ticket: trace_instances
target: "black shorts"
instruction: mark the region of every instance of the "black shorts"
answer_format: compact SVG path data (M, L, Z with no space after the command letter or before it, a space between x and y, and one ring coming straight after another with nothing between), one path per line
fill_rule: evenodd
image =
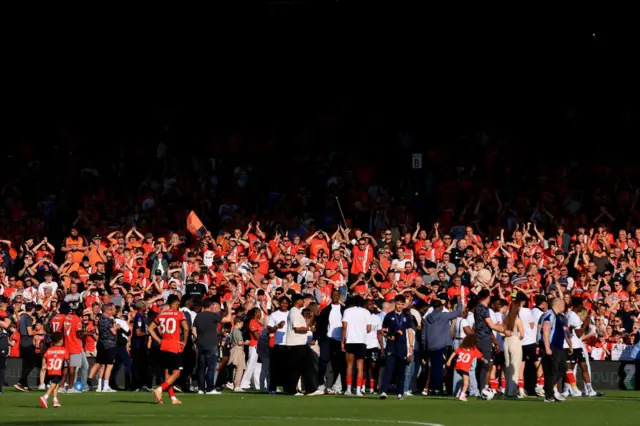
M504 352L499 352L494 355L493 360L494 366L499 367L504 367L505 365L505 359Z
M62 379L61 375L48 375L49 382L52 384L58 385L61 383Z
M367 349L367 358L366 358L368 362L374 363L380 360L381 358L381 349L379 348L374 348L370 349Z
M523 356L522 362L535 362L541 359L537 352L537 346L534 342L534 344L531 344L522 346Z
M367 351L366 344L355 343L353 344L347 344L345 345L346 353L354 355L357 360L362 360L366 359L367 355Z
M457 369L456 372L461 376L469 376L469 372L467 371Z
M573 349L573 353L570 355L568 349L565 349L565 352L567 363L575 364L579 364L586 361L584 354L584 350L581 348L577 348L579 349Z
M182 358L182 353L176 353L165 351L160 351L160 357L162 361L162 368L170 371L181 370L183 369Z
M97 346L97 350L96 363L102 365L112 365L115 363L115 359L117 355L117 347L109 348L104 348L104 345L99 342Z

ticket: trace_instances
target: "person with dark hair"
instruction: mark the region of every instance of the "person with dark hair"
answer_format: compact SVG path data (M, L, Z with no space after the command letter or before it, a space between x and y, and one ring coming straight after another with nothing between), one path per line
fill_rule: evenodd
M48 408L48 398L53 393L53 405L55 409L61 407L58 398L58 390L62 380L63 367L64 363L69 361L69 355L67 350L64 345L64 335L62 331L57 331L51 335L53 346L47 350L43 358L42 365L42 369L46 370L50 381L50 386L45 395L39 398L42 408Z
M320 354L318 372L318 382L321 390L326 390L328 394L335 393L333 387L339 375L341 380L342 389L346 390L346 366L345 355L341 349L342 319L345 308L341 301L339 290L333 290L331 293L331 303L321 311L316 324L316 332L320 349ZM329 362L333 370L332 383L325 383L325 376Z
M226 313L224 317L221 314L221 309L220 304L210 299L206 299L202 301L202 311L196 315L193 326L198 352L198 366L197 375L199 394L218 395L219 393L215 388L215 377L218 360L218 325L221 323L229 324L232 320L231 304L228 302Z
M444 366L447 354L447 347L451 346L450 325L451 321L462 315L463 307L463 298L457 305L457 309L452 312L443 312L443 302L439 299L435 299L430 303L434 310L424 317L422 336L423 347L426 348L428 357L430 364L429 390L434 394L439 396L442 391L442 385L444 370Z
M288 297L282 296L278 301L278 305L279 309L271 314L267 323L268 332L270 333L270 345L272 349L270 359L270 374L269 393L275 395L278 386L283 385L287 379L288 357L287 349L286 345L287 341L287 328L288 314L290 303Z
M387 399L387 393L391 388L393 376L396 380L395 387L398 399L403 399L406 364L410 361L413 354L413 342L407 340L408 330L414 328L414 323L409 314L405 313L404 310L406 301L404 295L397 295L395 298L395 309L384 317L382 325L382 334L386 338L385 359L385 368L381 390L380 399Z
M476 375L478 387L483 387L481 393L484 399L492 399L496 394L490 389L488 381L488 375L493 365L493 349L494 341L497 346L497 341L492 331L496 331L500 333L504 333L507 337L511 335L511 331L505 331L504 325L495 324L492 319L489 308L489 304L491 297L489 290L483 289L478 293L477 298L478 302L474 314L475 332L477 336L477 344L478 348L482 353L482 357L490 362L488 364L482 363L476 366Z
M9 337L7 333L11 325L11 318L4 318L0 317L0 396L2 393L2 387L4 383L5 378L6 364L6 360L9 355ZM3 296L0 296L0 311L4 312L6 301Z
M257 347L258 343L258 338L262 330L262 311L258 308L252 308L247 313L246 324L249 336L249 340L248 357L246 369L242 378L241 387L243 389L249 389L253 385L254 389L259 390L265 390L266 388L265 384L260 382L261 365L258 361Z
M292 300L292 307L288 314L286 333L286 344L289 352L288 361L288 380L285 385L284 389L285 393L300 395L304 395L302 389L296 390L299 379L302 377L302 382L307 396L321 395L323 392L317 389L315 374L312 367L312 358L311 349L308 343L308 337L311 333L309 325L302 313L304 301L303 296L296 294Z
M346 353L346 380L347 386L345 394L347 397L353 395L352 391L353 369L354 361L356 365L357 377L355 396L364 396L365 381L364 376L364 361L367 355L367 350L366 345L367 339L367 335L371 330L372 323L371 314L368 310L364 308L364 299L360 296L356 296L352 299L346 301L348 307L344 312L342 320L342 351Z
M22 367L20 379L14 386L17 390L24 392L29 391L28 380L28 376L35 367L36 358L34 342L34 336L36 333L34 325L35 321L34 315L36 306L32 303L26 303L25 310L20 317L19 322L20 344L20 356L22 360Z
M189 328L183 312L179 310L180 302L180 298L175 295L170 295L167 299L167 304L168 308L159 314L149 328L149 333L154 340L160 344L160 348L161 360L165 375L165 380L158 388L154 390L154 395L158 404L163 404L163 392L167 391L174 405L182 403L175 396L173 385L179 378L182 368L182 353L187 343L189 332Z

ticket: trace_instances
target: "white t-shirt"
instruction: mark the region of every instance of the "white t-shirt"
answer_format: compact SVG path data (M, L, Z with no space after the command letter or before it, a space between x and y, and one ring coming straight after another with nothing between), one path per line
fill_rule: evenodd
M522 346L524 346L536 343L537 335L537 327L536 322L534 316L532 312L529 308L521 307L519 313L519 317L523 323L524 335L523 339L521 341ZM529 325L533 322L533 328Z
M58 283L54 281L53 281L49 283L43 282L39 285L38 290L38 291L41 296L44 296L45 292L46 287L47 288L51 289L51 294L55 296L58 287Z
M540 325L539 323L540 319L544 313L544 312L539 309L538 307L534 307L531 311L534 319L535 324L536 342L537 344L537 340L539 333L539 329Z
M378 340L378 332L382 327L382 321L379 316L380 315L375 314L371 314L371 332L367 333L366 340L367 349L371 349L380 348L380 344Z
M307 344L307 333L299 333L294 330L294 328L304 327L308 326L301 312L301 309L293 307L288 313L288 317L286 331L286 346L298 346Z
M468 321L464 318L459 317L455 319L454 331L454 335L456 339L461 340L465 338L466 334L464 330L465 327L470 326Z
M473 312L469 312L466 319L469 325L473 330L475 326L475 315Z
M345 310L342 321L347 324L345 342L347 344L366 344L367 338L367 326L373 323L372 322L371 313L363 307L352 307Z
M287 328L288 312L283 312L279 310L272 313L269 318L268 325L270 327L278 327L278 324L283 321L285 322L284 327L279 329L275 333L274 345L286 345L287 341Z
M498 312L494 312L493 310L489 309L491 319L496 325L503 324L504 322L504 316L502 313ZM495 331L493 331L494 334L499 343L499 347L502 352L504 349L504 336L503 336Z
M570 327L570 336L573 350L583 348L583 344L581 339L576 336L575 329L582 328L582 322L578 316L574 311L570 310L565 316L568 322L567 326ZM565 339L563 346L566 350L569 347Z
M400 269L404 270L406 263L412 263L411 259L405 258L401 260L395 259L392 261L391 268L396 270ZM395 278L397 282L400 278L400 272L395 272Z
M341 340L342 330L342 318L341 305L334 305L330 305L331 310L329 316L329 322L327 334L327 337L331 338L335 340Z

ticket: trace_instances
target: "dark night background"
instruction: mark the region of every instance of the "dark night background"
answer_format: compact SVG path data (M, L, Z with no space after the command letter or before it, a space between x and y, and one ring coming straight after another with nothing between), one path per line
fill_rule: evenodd
M501 170L511 169L509 192L530 192L533 205L545 189L526 180L545 171L559 171L571 164L579 173L569 185L579 191L598 187L608 172L619 173L637 187L638 114L636 58L638 41L630 25L600 23L597 10L590 10L588 18L541 11L445 10L446 6L404 6L392 3L341 1L306 1L215 5L209 10L124 10L56 12L56 21L43 12L26 20L5 54L12 78L5 80L5 129L1 169L3 180L19 183L25 208L34 215L46 194L56 194L66 202L48 222L61 233L83 203L83 198L101 188L114 191L113 199L132 197L145 176L178 170L182 177L198 174L191 169L191 157L224 159L228 172L238 165L251 166L254 174L268 179L253 179L246 214L271 211L265 196L271 191L294 192L303 184L321 191L321 200L315 208L321 211L331 197L321 189L327 176L336 171L343 175L365 163L375 169L375 181L389 186L398 199L413 204L417 218L437 219L439 198L432 184L456 178L456 168L478 166L477 184L495 190L505 181L498 173L485 173L478 164L493 151ZM215 190L214 203L238 196L219 174L223 184ZM174 206L198 209L203 194L184 195ZM92 166L102 171L99 180L77 179L78 170ZM425 153L425 168L418 173L410 169L412 152ZM171 166L154 158L159 141L167 145ZM122 173L104 173L120 163ZM415 191L421 194L419 201L405 199ZM457 200L458 210L469 200Z

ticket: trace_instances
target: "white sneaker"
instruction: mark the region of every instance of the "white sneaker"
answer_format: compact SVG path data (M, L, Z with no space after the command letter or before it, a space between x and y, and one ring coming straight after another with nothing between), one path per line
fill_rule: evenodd
M408 391L404 393L404 396L407 397L413 396L412 392Z
M103 389L103 392L110 393L114 393L117 391L109 387L105 388L107 389Z
M204 392L201 390L200 390L196 393L199 395L204 395Z
M305 396L305 394L301 392L297 392L294 396Z
M554 393L554 397L558 400L563 402L567 399L556 390Z
M544 387L540 385L536 385L535 390L536 393L538 397L545 397L545 394Z
M38 388L38 390L46 390L46 388L45 384L40 384Z
M573 389L575 390L572 390L572 395L573 397L578 398L583 397L583 393L581 391L577 390Z
M58 388L58 393L64 394L67 393L67 389L63 388L59 389Z
M74 388L71 388L66 391L67 394L70 394L81 393L79 392Z
M243 393L246 391L239 387L236 388L234 388L233 391L239 393Z
M398 400L402 400L403 398L403 394L398 394L397 397Z
M344 392L344 396L352 396L354 395L351 390L348 390Z
M233 391L234 389L234 388L233 384L229 383L226 383L225 385L226 389L227 387L228 389Z
M364 395L361 391L357 391L355 395L357 397L363 397Z
M100 393L105 391L101 390L103 389L98 388L96 388L96 392Z
M324 391L319 388L316 391L311 393L307 394L307 396L317 396L324 395Z
M206 393L206 395L221 395L221 392L218 391L214 389Z
M387 398L387 394L384 392L383 391L380 395L380 399L383 400Z
M526 394L524 389L519 389L518 397L519 396L521 398L526 398Z
M326 391L326 387L323 383L323 385L320 385L317 390L322 392L324 394Z

